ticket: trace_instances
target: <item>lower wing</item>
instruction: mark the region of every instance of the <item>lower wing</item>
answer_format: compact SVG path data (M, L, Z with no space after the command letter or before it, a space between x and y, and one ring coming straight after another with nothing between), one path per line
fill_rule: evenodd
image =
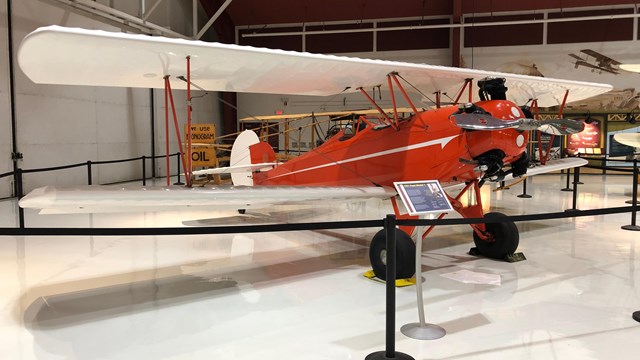
M20 200L19 204L22 208L39 209L41 214L89 213L153 211L180 210L193 208L232 209L248 209L263 208L278 205L301 204L318 204L323 202L354 201L375 198L385 199L397 195L393 188L370 186L346 187L263 186L255 187L222 186L196 188L176 187L134 187L112 186L87 186L68 188L58 188L46 186L34 190Z
M537 165L533 167L528 168L526 174L522 176L532 176L546 173L555 172L571 168L580 167L585 165L589 162L587 160L580 158L570 157L560 159L550 160L544 165ZM512 180L513 178L509 173L504 180Z

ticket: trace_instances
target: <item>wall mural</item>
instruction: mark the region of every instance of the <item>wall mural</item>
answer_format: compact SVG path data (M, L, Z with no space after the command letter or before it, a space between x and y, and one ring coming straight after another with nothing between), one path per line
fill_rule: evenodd
M582 101L571 103L564 108L568 111L581 112L627 112L640 110L640 74L626 71L619 68L620 63L640 63L640 42L621 41L619 42L521 46L476 48L463 51L464 65L479 69L500 71L528 75L567 79L591 82L608 83L615 87L611 92Z
M551 158L556 157L563 153L567 155L581 154L591 156L607 154L624 159L640 149L625 148L611 139L616 132L640 132L640 128L634 123L640 120L640 74L626 71L618 66L624 63L640 63L640 42L621 41L619 42L497 47L474 48L463 51L464 64L469 67L528 75L567 79L590 82L607 83L615 86L612 91L589 99L567 104L564 111L567 117L585 122L585 130L581 133L568 137L561 145L556 138L551 149ZM541 110L550 116L559 110L557 106ZM537 141L532 144L533 158L538 159ZM608 162L608 165L628 166L627 162ZM541 140L545 149L549 140L543 136Z

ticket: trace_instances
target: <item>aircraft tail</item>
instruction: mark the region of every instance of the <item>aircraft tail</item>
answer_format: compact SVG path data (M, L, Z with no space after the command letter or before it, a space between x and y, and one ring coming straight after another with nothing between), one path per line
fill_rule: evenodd
M246 169L242 171L231 172L232 184L237 185L253 186L253 181L252 172L257 168L263 168L269 166L273 167L276 162L276 154L269 144L265 142L261 142L255 132L250 130L246 130L239 134L233 144L230 157L230 168Z

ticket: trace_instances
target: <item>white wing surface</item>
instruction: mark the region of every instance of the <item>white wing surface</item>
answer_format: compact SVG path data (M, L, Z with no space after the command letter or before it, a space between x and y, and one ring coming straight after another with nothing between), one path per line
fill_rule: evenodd
M580 158L570 157L566 158L550 160L544 165L537 165L531 168L528 168L525 176L532 176L546 173L555 172L571 168L580 167L589 164L587 160ZM511 174L508 174L504 180L512 180L513 178Z
M640 133L619 133L614 135L614 139L621 144L637 148L640 148Z
M88 186L59 189L48 186L34 190L20 200L19 204L22 208L39 209L45 214L78 213L130 212L145 211L179 210L208 207L212 209L252 209L269 207L276 205L303 204L307 203L315 205L323 202L352 201L376 198L386 199L396 195L393 188L371 186L349 187L326 187L268 186L252 187L222 186L203 188L169 187Z
M509 99L521 105L536 97L540 106L553 106L561 103L566 90L569 90L568 102L576 101L610 91L610 85L432 65L343 57L178 39L51 26L38 29L27 36L22 43L18 55L19 64L26 75L35 83L100 86L163 88L163 76L186 76L186 57L190 56L192 82L207 90L220 91L331 96L348 89L353 92L359 87L367 88L384 82L388 73L395 71L425 93L440 91L455 94L467 78L476 80L488 77L505 77ZM173 81L172 87L185 89L186 83Z

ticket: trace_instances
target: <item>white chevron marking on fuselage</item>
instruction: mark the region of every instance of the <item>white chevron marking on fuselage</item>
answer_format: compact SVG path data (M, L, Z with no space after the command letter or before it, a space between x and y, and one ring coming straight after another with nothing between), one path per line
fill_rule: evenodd
M396 148L379 152L369 154L347 159L337 161L325 164L290 172L272 177L271 178L273 179L285 176L293 175L299 173L318 169L331 166L339 165L362 160L383 156L400 152L418 149L440 144L442 149L453 139L460 135L454 135L448 137L436 139L421 143Z

